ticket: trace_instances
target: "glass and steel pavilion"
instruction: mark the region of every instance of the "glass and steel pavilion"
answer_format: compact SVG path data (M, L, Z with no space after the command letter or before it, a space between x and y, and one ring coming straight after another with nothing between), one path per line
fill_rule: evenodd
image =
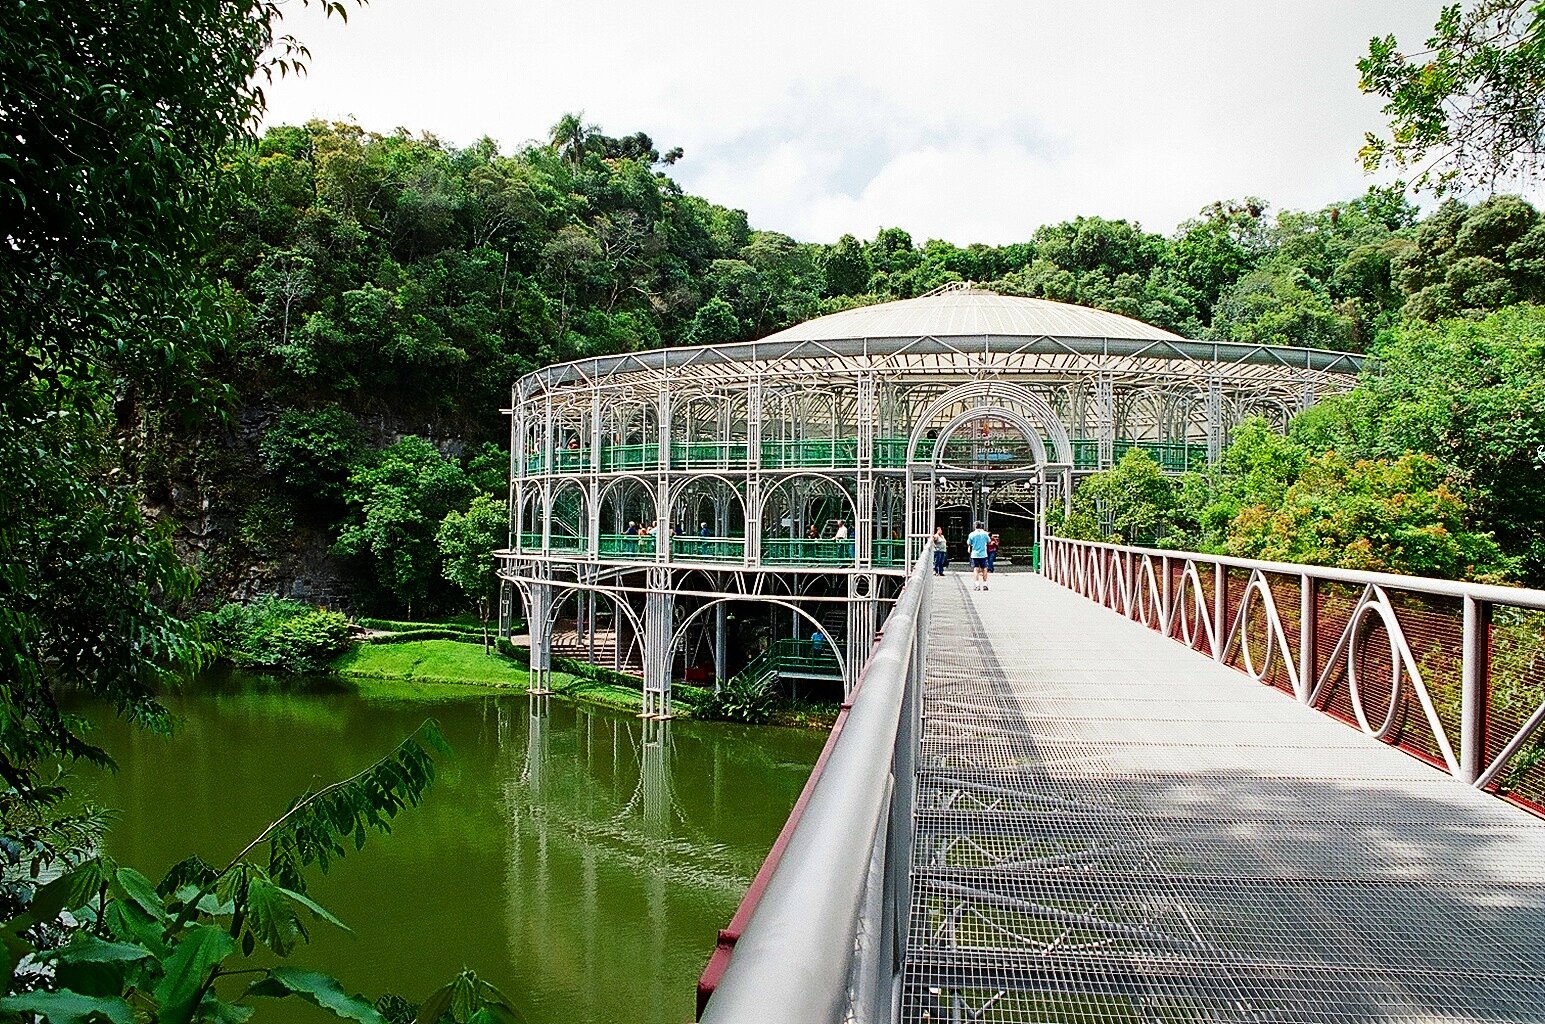
M1138 447L1171 473L1204 468L1218 458L1234 426L1256 414L1279 426L1322 396L1351 388L1363 359L1342 352L1192 340L1108 311L995 293L964 284L921 297L828 314L754 342L655 350L560 363L522 377L511 391L510 549L497 552L504 629L522 608L530 632L534 688L546 686L554 643L593 660L642 672L648 714L669 715L672 680L689 671L720 681L759 649L811 639L850 689L887 604L935 526L944 526L957 555L964 532L977 520L1002 533L1006 558L1034 565L1049 507L1066 502L1077 481ZM748 603L763 605L761 635L746 633Z

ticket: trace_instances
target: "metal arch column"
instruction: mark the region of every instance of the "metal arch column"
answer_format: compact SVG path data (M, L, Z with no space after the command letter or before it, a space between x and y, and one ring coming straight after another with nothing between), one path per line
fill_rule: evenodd
M1305 411L1315 406L1318 402L1318 387L1312 382L1306 381L1301 385L1299 393L1298 411Z
M1216 466L1222 458L1226 426L1224 419L1224 405L1221 380L1216 376L1208 378L1207 391L1207 428L1208 458L1209 466Z
M1114 451L1116 435L1116 417L1113 375L1101 372L1096 378L1095 413L1098 448L1098 468L1103 470L1115 465Z
M551 674L552 606L553 588L549 581L544 578L531 583L527 587L528 630L530 638L530 693L537 695L551 693ZM537 562L532 565L532 576L546 577L550 571L545 563Z
M761 465L763 401L763 388L760 376L753 375L748 385L746 413L747 455L744 502L745 528L744 556L747 564L758 565L761 557L761 534L762 512L761 478L757 468Z
M655 501L656 507L655 556L657 561L670 562L672 546L672 516L670 488L670 471L673 411L671 390L668 381L661 384L657 398L657 441L656 488Z
M672 713L671 649L674 629L674 599L671 588L672 572L669 566L654 566L647 570L648 578L644 624L644 680L642 717L669 718Z
M848 602L846 607L847 617L845 646L844 701L852 699L860 671L873 644L878 623L878 579L873 573L855 573L848 576L847 585Z
M498 622L496 635L507 640L512 634L513 626L514 586L510 581L500 578L499 583L498 612Z
M875 423L878 417L877 389L873 373L859 373L855 417L857 421L856 481L854 506L855 516L852 533L856 566L861 569L870 568L873 563L874 503L875 499L874 450ZM852 632L850 628L850 651Z

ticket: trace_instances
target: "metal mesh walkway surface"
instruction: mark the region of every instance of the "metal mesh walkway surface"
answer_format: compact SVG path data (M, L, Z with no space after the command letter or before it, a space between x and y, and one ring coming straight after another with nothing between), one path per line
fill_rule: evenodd
M1545 824L1141 626L1033 575L996 576L989 592L973 592L964 575L934 582L921 752L912 901L903 994L905 1021L1098 1022L1545 1021Z

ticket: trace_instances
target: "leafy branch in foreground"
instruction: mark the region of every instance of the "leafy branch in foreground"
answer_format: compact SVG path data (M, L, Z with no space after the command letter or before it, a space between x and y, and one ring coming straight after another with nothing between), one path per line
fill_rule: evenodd
M296 968L261 964L258 948L284 958L309 939L308 920L321 920L341 928L345 925L305 893L304 869L314 866L325 874L333 861L362 846L370 831L388 832L396 814L419 803L435 777L435 758L450 753L436 722L428 720L387 755L354 776L303 795L219 870L195 856L174 865L158 887L138 872L99 854L37 889L26 911L0 927L0 975L7 979L0 1005L0 1021L25 1013L62 1024L105 1020L117 1024L149 1019L160 1024L240 1024L253 1013L248 997L299 998L360 1024L387 1024L380 1011L362 996L348 994L332 976ZM492 1011L477 1024L505 1024L512 1019ZM267 865L252 862L247 857L267 843ZM241 989L217 982L249 976L251 980ZM495 999L480 989L475 991L480 1009Z
M1536 0L1479 0L1467 11L1459 3L1444 8L1423 53L1401 54L1393 36L1372 39L1368 55L1358 62L1361 90L1387 100L1383 111L1391 122L1387 138L1369 132L1360 155L1366 169L1373 171L1386 164L1421 168L1415 184L1441 193L1482 187L1490 189L1509 179L1538 177L1545 141L1545 5Z

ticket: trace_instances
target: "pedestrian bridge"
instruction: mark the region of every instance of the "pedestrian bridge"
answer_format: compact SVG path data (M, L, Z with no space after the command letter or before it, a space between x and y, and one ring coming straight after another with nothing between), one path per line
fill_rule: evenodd
M1534 734L1545 713L1545 650L1539 623L1545 593L1053 541L1045 574L997 574L989 592L972 591L968 577L913 575L785 832L721 940L699 992L702 1021L1266 1021L1545 1021L1545 822L1530 811L1538 757Z

